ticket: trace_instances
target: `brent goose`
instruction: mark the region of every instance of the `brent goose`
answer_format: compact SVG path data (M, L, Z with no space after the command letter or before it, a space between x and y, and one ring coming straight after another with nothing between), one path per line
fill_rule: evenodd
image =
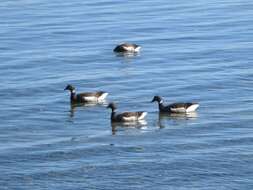
M137 121L144 120L144 119L147 114L147 112L140 111L136 112L125 112L117 114L116 111L117 108L115 104L114 103L110 103L107 107L107 108L111 108L112 111L111 116L111 121L114 122L126 122Z
M175 103L167 105L163 105L163 101L161 97L159 96L154 96L153 100L151 101L153 102L157 101L159 106L159 110L160 112L175 113L183 113L194 112L199 106L199 104L197 103Z
M136 53L140 51L141 46L137 45L138 44L122 43L124 44L117 45L114 49L113 51L119 53Z
M71 94L70 97L71 103L81 103L98 102L102 102L107 97L108 93L102 91L92 92L86 92L77 94L74 87L71 85L67 85L65 89L63 90L69 90Z

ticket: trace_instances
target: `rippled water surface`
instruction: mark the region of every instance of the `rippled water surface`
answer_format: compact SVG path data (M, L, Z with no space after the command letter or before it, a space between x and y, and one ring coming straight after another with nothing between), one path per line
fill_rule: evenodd
M26 0L15 1L3 0L0 5L0 90L1 103L0 114L1 121L0 128L0 189L155 189L253 189L253 183L253 62L253 32L253 4L251 0L171 1L164 0L122 1L100 0L88 1L76 0L72 1ZM108 101L116 101L120 110L143 110L149 112L146 120L147 124L129 127L111 126L110 111L106 109L106 103L101 105L76 107L72 109L69 103L69 94L63 90L67 84L73 84L79 92L101 90L109 92ZM162 95L167 103L182 101L195 101L201 103L197 113L191 116L159 116L156 104L150 103L154 95ZM142 45L142 51L136 56L117 56L112 51L116 44L127 41Z

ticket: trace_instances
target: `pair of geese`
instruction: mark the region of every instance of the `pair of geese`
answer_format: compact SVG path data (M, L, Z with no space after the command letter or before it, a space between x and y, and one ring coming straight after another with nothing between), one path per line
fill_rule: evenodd
M67 85L65 89L70 91L70 100L72 104L85 103L99 103L104 101L108 95L108 93L103 91L92 92L76 93L75 88L71 85ZM188 113L193 112L199 107L199 103L175 103L167 105L164 105L163 102L162 98L159 96L154 96L151 102L158 102L159 108L160 113ZM147 114L148 113L143 111L116 113L117 107L115 103L112 102L108 104L107 108L109 108L112 110L111 115L111 122L133 122L140 121L144 120L144 119Z
M71 85L67 85L65 89L70 91L70 99L72 104L81 103L96 103L103 102L108 95L109 94L103 91L81 93L77 94L74 87ZM158 102L159 107L159 111L162 113L186 113L193 112L199 107L199 103L175 103L167 105L164 105L163 102L162 98L159 96L154 96L152 102ZM139 121L144 120L144 119L147 114L147 112L140 111L136 112L130 112L116 113L117 108L116 104L112 102L107 107L107 108L111 108L112 111L111 116L111 121L114 122L126 122ZM142 47L136 44L124 43L119 45L118 45L112 50L116 53L138 53L140 50L141 48Z

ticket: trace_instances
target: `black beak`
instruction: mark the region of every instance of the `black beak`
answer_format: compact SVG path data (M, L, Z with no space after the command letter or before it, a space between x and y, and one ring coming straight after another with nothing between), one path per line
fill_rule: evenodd
M68 90L67 86L64 90Z
M151 103L154 102L155 102L155 100L154 98L151 102Z

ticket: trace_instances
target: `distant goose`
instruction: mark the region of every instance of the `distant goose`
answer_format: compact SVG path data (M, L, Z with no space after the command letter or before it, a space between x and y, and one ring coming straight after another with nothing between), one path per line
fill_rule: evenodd
M157 101L159 105L159 111L165 113L163 112L172 113L183 113L194 112L199 106L199 104L197 103L175 103L168 105L163 105L163 101L161 97L159 96L154 96L153 100L151 101L153 102Z
M122 43L124 44L117 45L114 49L113 51L119 53L136 53L140 51L141 46L140 46L136 44Z
M128 122L144 120L144 119L147 114L147 112L137 111L139 112L125 112L117 114L116 111L117 108L115 104L114 103L110 103L107 107L107 108L111 108L112 111L111 116L111 121L114 122Z
M102 91L92 92L87 92L76 94L75 87L74 87L71 85L67 85L65 89L63 90L69 90L71 94L70 97L71 103L81 103L98 102L102 102L107 97L108 93Z

